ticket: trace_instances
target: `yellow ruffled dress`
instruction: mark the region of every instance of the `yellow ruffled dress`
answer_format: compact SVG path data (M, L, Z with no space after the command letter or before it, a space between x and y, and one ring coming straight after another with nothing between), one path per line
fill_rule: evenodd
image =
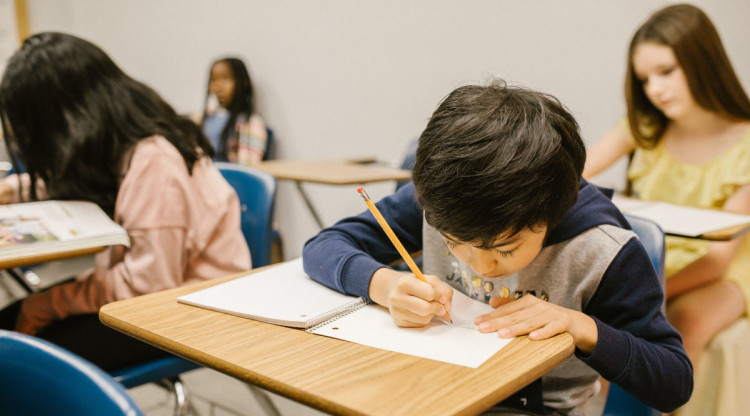
M628 170L628 178L633 183L634 196L643 200L665 201L676 204L713 209L720 209L737 188L750 182L750 131L749 131L729 149L708 162L697 164L684 163L670 155L661 141L654 149L637 149ZM747 309L745 316L720 333L712 340L695 371L695 388L691 401L677 413L681 416L704 415L739 415L748 409L743 408L744 396L750 393L750 328ZM667 278L704 254L708 247L709 241L668 236L665 269ZM750 238L746 238L740 250L732 262L725 278L736 283L742 291L746 305L750 310Z

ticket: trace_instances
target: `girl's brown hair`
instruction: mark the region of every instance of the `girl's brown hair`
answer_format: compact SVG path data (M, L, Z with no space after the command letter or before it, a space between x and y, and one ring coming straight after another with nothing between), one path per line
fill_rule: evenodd
M665 115L652 104L645 94L642 83L635 74L632 59L635 49L639 44L647 42L668 46L673 50L678 63L685 74L690 92L698 105L705 109L731 119L750 119L750 102L735 73L716 29L705 13L697 7L686 4L678 4L661 9L652 15L635 33L630 43L625 88L629 126L634 138L641 147L650 148L658 143L669 121Z

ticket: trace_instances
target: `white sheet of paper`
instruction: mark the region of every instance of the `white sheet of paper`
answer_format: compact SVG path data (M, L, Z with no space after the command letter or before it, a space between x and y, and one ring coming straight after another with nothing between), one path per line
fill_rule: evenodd
M352 313L341 317L311 331L314 333L382 349L469 367L476 368L509 343L511 339L500 339L496 333L480 333L473 323L474 317L494 309L489 305L470 298L462 293L454 290L451 314L455 325L447 325L435 319L430 325L420 328L401 328L394 323L387 309L371 304Z
M745 224L750 224L750 216L715 210L696 208L661 202L654 202L640 201L630 198L616 197L612 200L622 212L652 220L658 224L666 233L696 237L706 233L723 229L729 227Z

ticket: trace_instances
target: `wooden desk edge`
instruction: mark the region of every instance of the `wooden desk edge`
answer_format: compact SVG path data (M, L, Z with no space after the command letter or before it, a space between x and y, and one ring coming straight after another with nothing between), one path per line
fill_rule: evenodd
M290 386L236 364L223 360L219 360L212 356L116 318L109 314L109 310L118 308L120 301L104 305L99 312L100 319L105 325L188 360L231 376L257 385L293 400L326 412L338 414L359 414L356 410L329 401ZM503 400L559 365L573 355L574 347L572 336L565 332L545 341L545 350L554 352L545 361L545 365L525 373L513 382L478 400L458 413L467 415L478 414ZM235 278L239 275L235 275L169 290L175 297ZM519 337L510 342L499 354L506 353L514 349L526 349L529 344L540 342L530 340L526 337Z
M742 224L706 233L694 238L703 239L713 241L728 241L741 236L749 232L750 230L750 223L746 224Z
M569 333L565 332L543 341L548 348L558 348L557 352L548 359L545 366L541 366L532 371L528 371L514 382L499 390L496 395L486 397L481 400L477 400L474 405L467 408L459 414L472 415L477 415L489 409L494 405L505 399L533 382L561 364L571 357L574 353L575 347L572 336ZM527 336L516 338L503 349L524 348L530 343L541 342L530 340Z
M284 169L285 165L297 163L301 164L324 165L331 167L352 165L355 166L367 166L369 162L374 161L374 158L362 157L364 158L344 159L310 160L295 160L277 159L265 161L253 166L256 168L271 174L278 180L291 180L299 183L304 182L332 185L358 185L366 183L388 181L399 181L411 179L411 171L398 168L394 168L381 166L370 166L368 170L375 172L381 172L381 174L368 179L356 178L351 179L338 177L328 177L322 178L311 176L301 177L295 173L289 174Z
M107 247L101 246L86 248L52 253L38 254L31 254L8 259L0 260L0 269L4 269L24 266L77 257L93 254L103 250Z

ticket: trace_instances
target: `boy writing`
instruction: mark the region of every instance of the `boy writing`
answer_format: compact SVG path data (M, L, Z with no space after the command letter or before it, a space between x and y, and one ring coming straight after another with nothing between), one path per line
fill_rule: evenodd
M369 211L343 220L308 241L302 253L305 270L314 279L341 292L363 296L389 309L395 323L400 326L421 326L450 311L453 289L471 295L476 290L493 292L476 294L496 309L492 313L475 318L482 332L497 332L501 338L527 335L532 339L544 339L566 331L575 339L576 355L541 379L544 413L582 414L589 399L597 393L599 375L617 384L647 404L666 413L687 402L692 390L692 368L677 334L660 311L664 295L647 254L625 220L603 191L581 179L586 154L575 120L553 96L496 82L488 86L463 86L446 97L433 114L419 141L412 183L376 204L408 252L423 251L425 282L385 266L400 256ZM474 284L472 278L493 284ZM490 410L502 411L503 403Z

